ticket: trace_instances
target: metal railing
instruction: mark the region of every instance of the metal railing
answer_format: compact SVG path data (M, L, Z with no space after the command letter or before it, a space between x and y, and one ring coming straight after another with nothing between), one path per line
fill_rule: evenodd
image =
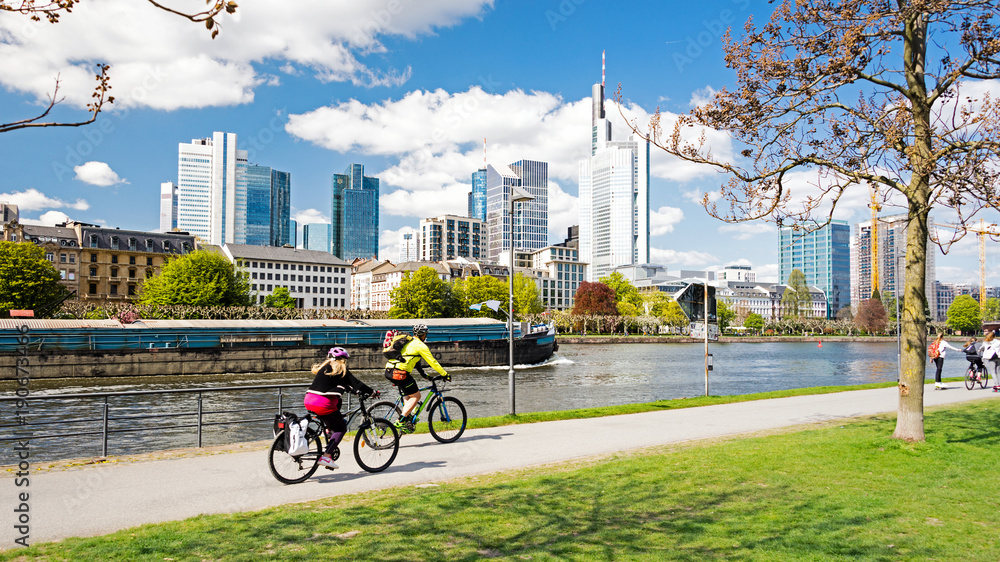
M76 399L101 400L101 416L95 418L59 419L27 422L22 424L0 424L0 433L13 429L22 436L0 437L0 443L28 439L34 440L101 435L101 457L107 457L109 438L114 434L169 429L196 428L197 447L203 447L203 427L256 423L274 420L271 418L245 418L221 421L205 421L204 417L221 414L243 414L262 411L282 412L283 407L284 389L307 387L309 383L291 384L238 386L230 387L165 390L122 391L118 392L58 394L26 398L10 397L0 397L0 405L22 399L26 400L36 412L45 409L37 403L49 401L60 401ZM171 395L176 394L197 394L196 410L165 413L114 415L114 409L128 410L130 405L112 405L108 398L154 395ZM249 390L276 390L276 410L271 407L248 407L226 410L205 410L203 400L205 394L245 391ZM139 427L111 428L111 422L184 417L194 417L194 421L169 425L146 425ZM30 428L100 422L100 430L75 431L34 434ZM350 397L344 407L350 408Z

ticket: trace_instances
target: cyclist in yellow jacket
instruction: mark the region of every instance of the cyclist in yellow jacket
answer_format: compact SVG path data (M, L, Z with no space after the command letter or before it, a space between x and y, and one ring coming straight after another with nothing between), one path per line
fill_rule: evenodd
M421 397L418 386L411 373L416 368L423 375L422 369L417 366L421 359L425 361L446 380L450 380L450 376L433 356L428 347L424 342L427 336L428 330L427 326L423 324L415 324L412 329L413 337L401 350L403 361L390 361L386 364L385 377L393 384L398 387L405 398L401 414L401 418L397 424L403 427L411 426L414 422L410 417Z

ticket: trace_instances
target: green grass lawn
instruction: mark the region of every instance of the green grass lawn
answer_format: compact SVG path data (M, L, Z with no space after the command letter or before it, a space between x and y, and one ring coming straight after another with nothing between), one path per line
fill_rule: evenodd
M556 467L536 468L444 482L435 487L410 487L278 507L253 513L204 516L177 522L143 526L102 537L64 541L0 554L0 560L27 558L78 560L481 560L664 560L1000 560L1000 504L996 490L1000 457L1000 404L986 400L926 412L927 442L914 444L892 440L893 415L834 423L793 432L660 448Z

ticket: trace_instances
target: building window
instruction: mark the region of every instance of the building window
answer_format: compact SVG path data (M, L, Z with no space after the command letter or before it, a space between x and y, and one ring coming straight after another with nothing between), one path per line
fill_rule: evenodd
M271 269L273 268L273 264L269 262L268 264L267 262L267 269Z
M98 235L92 233L89 237L90 247L95 248L99 247L98 246Z
M61 280L65 280L67 277L67 271L64 269L60 269L62 270L59 270Z
M130 238L128 242L128 249L131 251L136 251L137 249L137 240L134 238Z
M151 257L147 257L146 260L146 265L149 266L153 266L153 258Z
M118 294L118 286L112 283L109 287L109 294L113 296L117 296Z
M133 284L129 284L128 287L128 295L131 296L135 296L135 292L136 286Z
M119 249L119 238L116 236L112 236L110 240L110 247L113 249Z
M90 256L90 262L92 263L97 262L97 254L93 253L91 253Z
M136 274L136 269L132 268L131 267L128 271L128 275L130 279L134 279Z
M75 254L69 254L69 263L71 263L71 264L75 263Z
M54 253L50 252L46 252L45 254L45 258L47 261L54 262L55 258Z
M171 244L169 240L165 240L163 243L163 248L164 252L171 252Z
M151 270L146 270L146 278L148 279L153 277L153 271Z
M130 265L134 265L136 264L136 260L135 256L129 256L129 263Z
M90 283L89 285L89 289L88 293L91 294L96 294L97 292L97 284L95 283Z
M111 263L113 263L117 264L118 262L118 256L116 255L112 255L111 258Z
M75 280L75 271L70 271L68 272L69 280Z
M91 268L90 266L90 276L95 277L98 275L97 271L97 267L92 266Z
M118 276L118 268L112 267L110 271L110 277L115 278L119 277Z
M63 253L61 253L60 256L60 263L67 263L67 254Z
M152 252L154 248L154 243L152 239L146 239L145 243L147 252Z

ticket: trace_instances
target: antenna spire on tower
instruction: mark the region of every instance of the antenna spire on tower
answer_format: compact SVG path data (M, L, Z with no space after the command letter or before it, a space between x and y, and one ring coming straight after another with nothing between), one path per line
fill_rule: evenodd
M606 51L602 50L602 83L601 81L602 89L605 85L605 52Z
M483 146L484 166L484 170L487 166L487 150L486 139L484 136L483 142Z

